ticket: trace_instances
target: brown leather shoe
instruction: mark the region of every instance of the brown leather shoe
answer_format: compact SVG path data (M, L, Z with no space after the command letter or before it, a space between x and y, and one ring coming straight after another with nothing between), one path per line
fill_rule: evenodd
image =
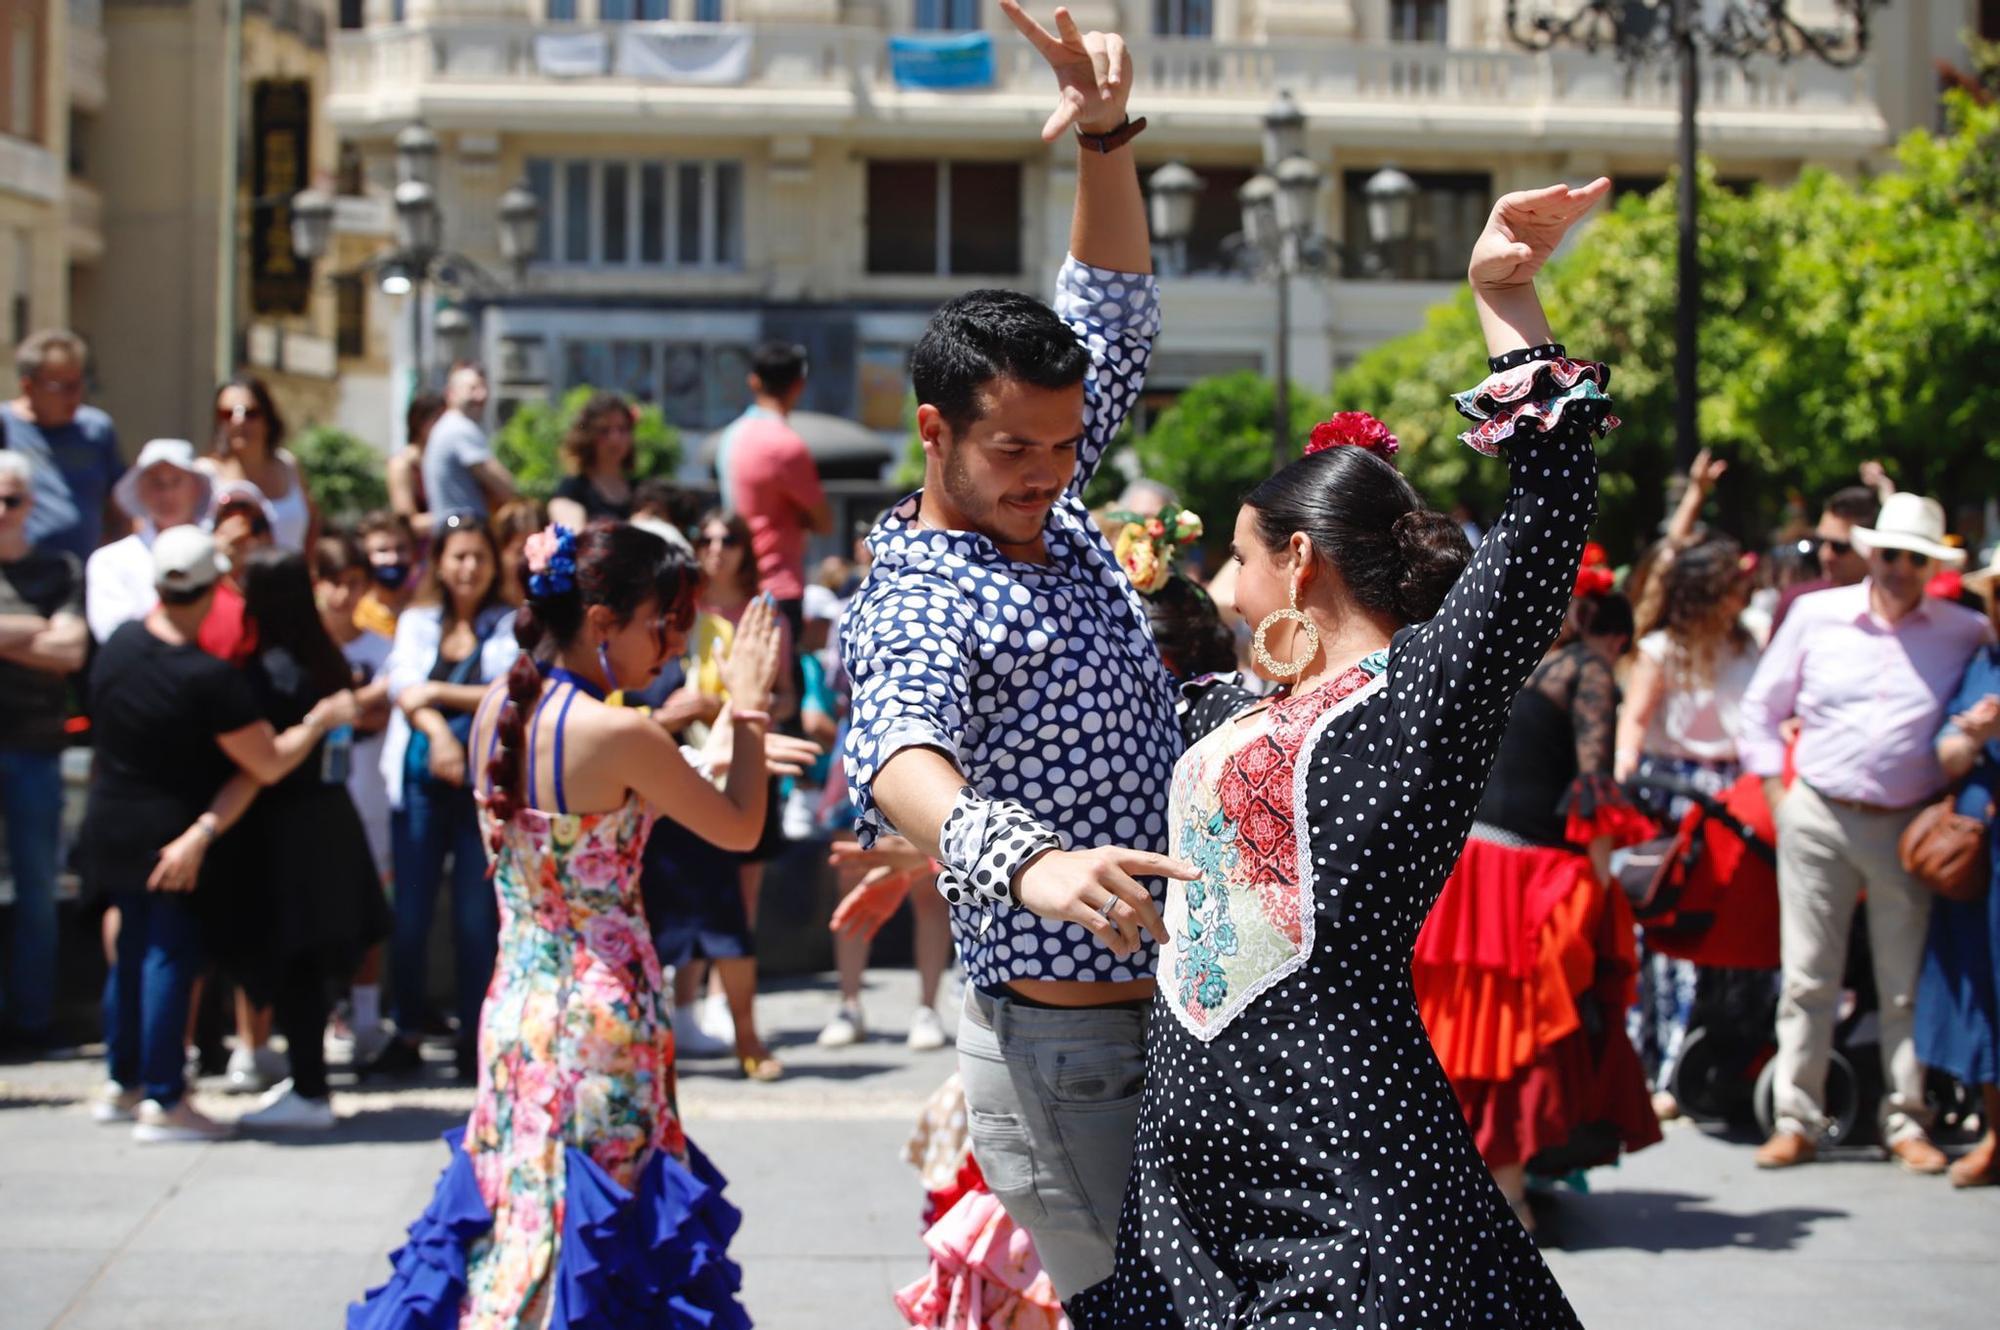
M1756 1153L1755 1160L1757 1167L1769 1170L1782 1169L1812 1162L1817 1158L1817 1145L1805 1136L1794 1132L1782 1131L1773 1135Z
M1918 1135L1902 1138L1888 1147L1888 1153L1904 1170L1917 1174L1928 1176L1943 1174L1948 1169L1948 1160L1944 1153L1926 1137Z

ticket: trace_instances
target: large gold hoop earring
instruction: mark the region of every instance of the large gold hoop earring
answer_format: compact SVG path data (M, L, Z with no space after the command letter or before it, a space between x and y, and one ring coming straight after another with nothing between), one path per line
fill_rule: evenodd
M1293 585L1290 591L1290 607L1272 612L1261 621L1255 630L1252 646L1253 657L1258 665L1274 678L1291 679L1301 674L1318 653L1320 645L1319 631L1311 619L1297 608L1297 586ZM1273 658L1267 648L1267 634L1273 626L1284 621L1296 622L1305 645L1303 653L1294 661L1281 663Z

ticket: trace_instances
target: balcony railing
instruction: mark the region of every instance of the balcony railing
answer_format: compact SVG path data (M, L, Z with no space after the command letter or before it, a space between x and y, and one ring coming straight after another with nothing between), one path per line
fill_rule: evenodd
M732 29L700 24L476 22L380 26L333 37L333 88L336 98L423 94L437 84L454 97L473 93L475 85L517 89L522 85L649 88L676 87L673 76L646 78L625 71L658 68L658 61L626 60L627 46L681 35L713 39L732 32L747 33L747 55L731 83L756 91L849 94L860 108L898 95L883 33L862 27L774 25ZM1261 107L1281 86L1336 113L1345 105L1496 106L1519 112L1561 106L1670 111L1675 87L1665 71L1628 72L1609 56L1450 48L1418 43L1359 44L1299 40L1276 45L1152 39L1140 49L1141 83L1151 98L1216 102L1237 101ZM1871 70L1841 71L1804 61L1792 66L1712 66L1703 78L1705 112L1876 114ZM1000 42L991 93L1044 95L1049 78L1040 58L1024 46ZM939 106L977 113L981 92L920 93Z

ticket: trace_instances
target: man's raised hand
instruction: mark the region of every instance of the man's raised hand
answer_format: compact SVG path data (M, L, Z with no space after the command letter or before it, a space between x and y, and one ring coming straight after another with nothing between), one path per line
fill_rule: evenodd
M1033 860L1016 878L1016 895L1022 905L1041 917L1080 924L1122 959L1140 947L1139 929L1143 929L1160 943L1170 940L1159 909L1137 876L1161 876L1185 880L1200 879L1200 870L1167 856L1113 846L1081 851L1050 851Z
M1056 33L1051 33L1024 10L1018 0L1000 0L1000 6L1016 27L1046 59L1057 77L1061 102L1042 128L1043 141L1053 142L1074 124L1087 133L1104 134L1117 130L1125 121L1133 67L1125 42L1117 33L1080 32L1067 8L1058 7L1054 14Z

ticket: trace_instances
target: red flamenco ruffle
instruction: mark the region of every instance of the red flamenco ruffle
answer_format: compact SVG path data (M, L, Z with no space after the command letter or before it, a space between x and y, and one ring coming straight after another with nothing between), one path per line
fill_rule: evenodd
M896 1304L910 1326L932 1330L1069 1330L1069 1323L1027 1231L1014 1224L995 1197L981 1186L964 1194L924 1236L932 1260L929 1274L897 1293Z
M1637 962L1631 913L1621 893L1609 891L1575 920L1553 919L1552 927L1588 922L1588 932L1573 934L1565 948L1573 957L1591 956L1593 973L1578 991L1578 1002L1592 1002L1603 1018L1587 1026L1580 1022L1568 1033L1539 1051L1532 1062L1507 1079L1453 1079L1453 1088L1484 1161L1493 1168L1542 1160L1548 1171L1560 1172L1612 1163L1620 1153L1637 1151L1662 1140L1643 1070L1618 1017L1632 1001Z
M1574 844L1586 846L1599 837L1610 836L1614 849L1637 844L1661 834L1657 824L1632 804L1620 786L1608 776L1601 773L1583 773L1574 780L1556 810L1566 816L1565 837Z
M1609 368L1599 363L1557 358L1533 361L1493 374L1472 390L1454 396L1458 411L1477 425L1459 436L1462 442L1485 455L1498 457L1502 443L1524 429L1544 433L1555 430L1565 418L1578 421L1594 434L1603 435L1620 424L1604 394L1609 382Z

